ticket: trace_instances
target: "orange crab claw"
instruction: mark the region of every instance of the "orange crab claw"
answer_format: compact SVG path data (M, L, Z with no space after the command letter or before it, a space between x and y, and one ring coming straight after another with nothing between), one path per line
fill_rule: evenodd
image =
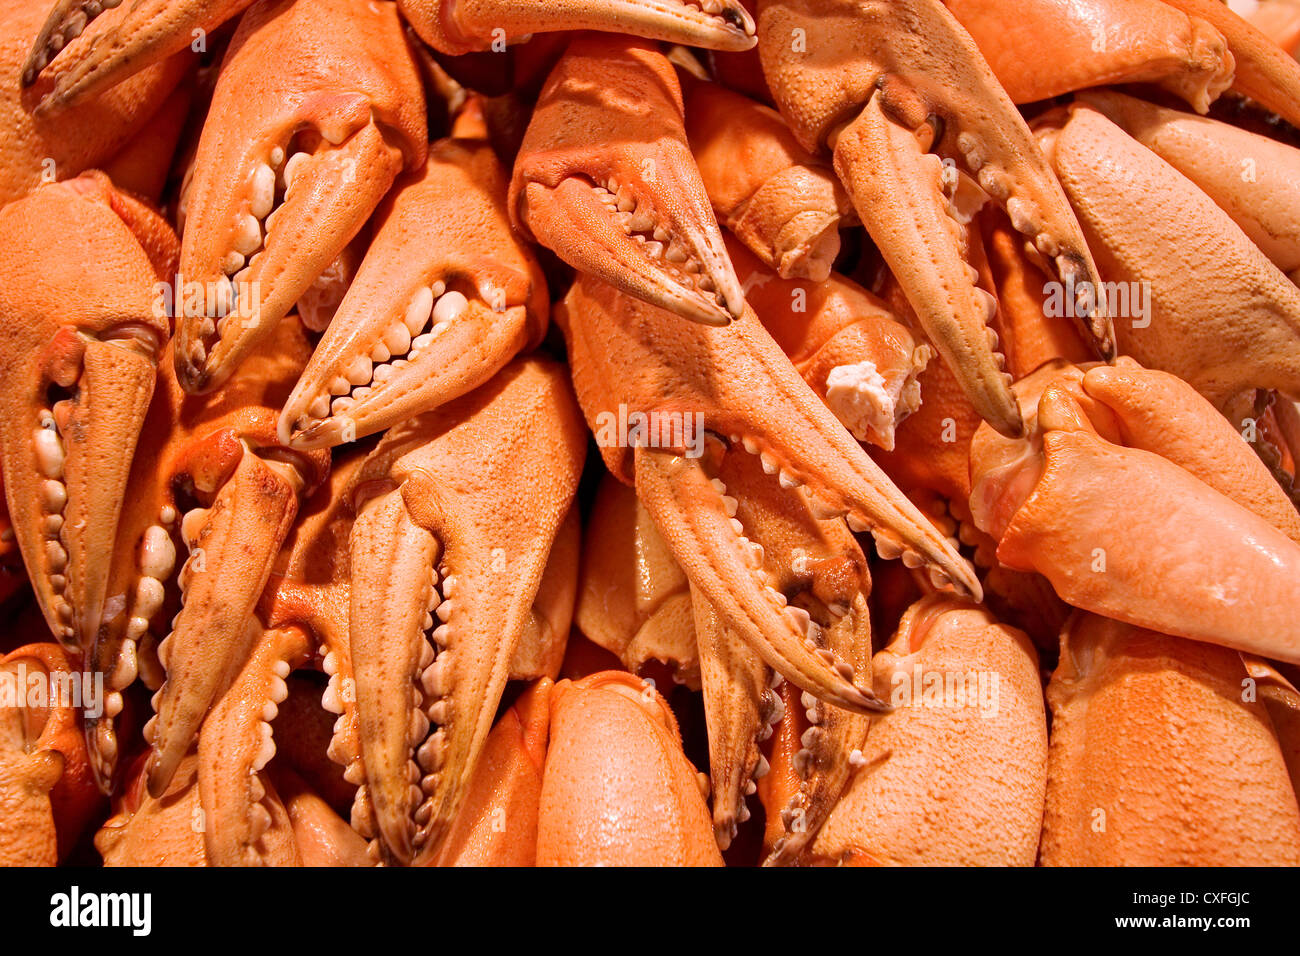
M1061 129L1044 126L1041 132L1053 164L1105 271L1129 302L1115 311L1127 314L1115 324L1120 349L1144 365L1178 374L1221 410L1231 400L1256 388L1276 389L1300 398L1300 292L1215 201L1179 172L1090 105L1077 104ZM1233 293L1243 287L1253 290L1246 298Z
M978 413L1006 436L1022 433L1022 423L1002 363L987 333L997 302L977 284L977 273L963 257L967 213L960 207L961 163L981 189L1006 209L1015 227L1051 261L1081 323L1104 359L1114 355L1114 338L1098 273L1073 213L1026 125L966 32L938 0L912 0L891 4L887 16L865 0L766 0L760 6L760 47L765 73L783 115L806 150L832 149L835 167L859 215L904 290L931 342L954 371Z
M744 50L755 46L755 25L740 0L711 0L710 4L684 0L398 0L404 18L424 41L444 54L458 55L491 49L500 51L500 43L520 42L535 33L577 30L604 31L720 50Z
M53 63L58 69L50 88L41 90L40 109L48 111L77 105L157 63L189 48L199 49L200 39L247 8L253 0L131 0L123 6L122 0L58 0L52 6L21 70L22 86L35 85ZM86 33L80 43L72 42Z
M687 90L686 128L703 183L722 223L770 268L785 278L806 277L818 282L825 281L840 250L840 228L854 221L853 205L829 166L802 148L776 111L714 83L691 83Z
M0 253L0 347L3 351L3 420L0 432L9 515L50 631L70 648L87 648L97 631L108 582L106 555L111 554L132 455L154 387L159 351L169 332L167 320L155 306L155 288L175 258L176 239L161 218L119 192L101 173L89 173L68 182L46 186L0 211L0 227L8 239Z
M266 861L263 838L273 823L273 813L264 801L278 798L262 774L275 754L270 724L289 692L285 680L293 669L305 662L312 652L312 640L301 628L264 629L256 620L248 625L253 632L251 653L204 720L199 734L197 774L201 804L207 817L204 832L205 852L212 866L256 866Z
M242 19L220 71L209 116L200 140L187 197L180 274L185 290L198 290L177 313L177 376L188 393L205 393L219 387L260 343L347 246L388 191L401 170L422 167L427 149L423 93L394 5L334 0L307 3L261 0Z
M353 819L364 836L380 838L385 856L403 862L430 862L440 853L485 743L554 542L575 495L585 453L585 432L561 368L544 359L513 362L481 389L388 432L362 469L353 495L357 517L351 533L351 651L355 680L363 776Z
M200 800L199 757L192 750L182 758L164 794L156 798L148 794L145 778L148 759L146 753L131 767L122 790L115 802L115 811L95 836L95 846L107 866L182 866L195 867L221 864L209 859L205 846L208 817ZM294 823L279 796L268 782L263 804L271 819L260 840L263 858L269 865L288 866L303 865L296 841Z
M499 720L489 736L466 793L466 798L438 861L442 866L535 866L537 857L537 825L549 733L552 680L544 678L529 688Z
M744 294L730 264L717 223L685 136L681 90L671 62L651 46L637 41L584 35L575 38L546 83L520 150L511 186L509 206L514 223L577 269L596 276L626 292L699 323L719 326L744 313Z
M998 0L943 0L973 38L1004 88L1015 103L1029 103L1092 87L1125 83L1153 83L1187 101L1202 114L1233 81L1234 60L1224 36L1205 19L1182 12L1161 0L1029 0L1017 3L1014 17L1007 17L1008 8Z
M1117 368L1045 368L1018 385L1030 414L1038 392L1035 430L1030 438L1011 442L982 427L970 449L974 487L970 504L977 525L998 540L997 558L1015 570L1038 570L1071 605L1138 626L1290 661L1300 661L1300 633L1289 610L1300 577L1300 518L1270 473L1226 420L1178 378L1124 360Z
M0 0L0 114L3 118L4 137L0 139L0 205L13 201L40 185L75 177L90 168L104 168L121 149L130 149L188 70L187 57L180 56L158 63L118 87L56 115L32 109L33 99L55 81L43 79L35 90L24 90L18 83L22 60L41 26L42 4L21 0ZM88 36L66 44L69 57L87 49Z
M491 149L484 143L451 139L433 144L425 171L403 179L378 214L380 225L362 266L280 417L280 440L304 448L334 445L379 431L465 394L486 381L518 353L538 345L546 330L549 307L545 280L531 252L513 235L505 209L506 179Z
M160 794L220 690L249 652L247 627L299 504L329 474L328 452L295 452L275 444L274 415L311 351L297 320L279 326L269 347L250 360L248 370L212 397L186 397L166 361L128 481L129 491L111 561L105 614L88 660L93 669L104 672L109 699L115 702L151 659L158 634L171 634L155 647L167 680L145 676L154 690L156 716L145 729L156 750L147 772L152 794ZM110 713L87 724L96 773L108 790L119 750ZM191 555L178 571L177 552L184 545Z
M763 564L741 522L730 514L735 503L713 466L706 433L726 439L729 449L760 456L762 469L795 505L824 520L845 516L854 530L874 532L881 552L916 567L928 564L935 582L978 594L979 584L964 561L878 469L800 377L751 312L722 329L688 323L588 277L579 277L557 316L566 330L576 390L609 468L625 482L632 483L688 578L706 595L723 620L787 678L828 701L863 713L879 706L872 696L852 682L852 667L843 659L824 660L810 630L809 615L759 577Z
M1117 93L1096 91L1082 94L1079 99L1094 107L1184 175L1215 201L1269 259L1295 282L1300 282L1300 149L1213 119L1189 115Z
M1048 747L1045 710L1036 654L1024 633L999 623L986 609L932 595L907 611L891 644L876 655L874 667L878 691L895 705L893 712L874 721L861 752L849 757L856 769L853 778L808 849L807 860L862 865L1033 865L1036 859L1047 780Z
M1258 29L1225 4L1212 0L1163 0L1188 15L1206 20L1224 35L1236 64L1233 89L1279 115L1293 126L1300 128L1300 64Z
M1278 741L1263 703L1242 690L1251 683L1239 654L1217 647L1182 640L1090 614L1078 614L1063 632L1060 662L1047 690L1053 717L1041 862L1050 866L1248 866L1300 864L1300 812Z
M712 833L702 791L702 779L682 752L679 728L667 702L640 678L621 672L600 672L576 682L561 682L552 690L549 744L541 790L537 832L537 863L541 866L605 865L639 866L721 866L722 860Z

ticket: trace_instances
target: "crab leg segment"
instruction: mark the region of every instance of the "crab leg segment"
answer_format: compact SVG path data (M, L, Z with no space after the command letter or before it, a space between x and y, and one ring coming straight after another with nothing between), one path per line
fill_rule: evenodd
M544 276L530 251L512 232L505 207L506 177L487 144L450 139L433 144L424 173L405 177L378 214L382 223L355 279L280 417L280 440L302 448L334 445L380 431L464 394L488 380L516 354L538 344L545 333L549 307Z
M802 149L776 111L715 83L693 83L687 90L686 128L705 188L722 223L766 264L784 278L803 277L825 282L841 247L839 230L854 219L852 204L828 164Z
M204 393L219 387L346 248L403 170L422 167L427 147L423 93L393 5L334 0L301 3L262 0L242 19L222 68L199 146L188 196L180 271L187 288L203 292L178 315L176 373L188 393Z
M525 630L552 546L576 492L585 449L580 417L557 366L535 359L509 365L489 385L389 433L364 467L357 486L358 516L351 535L352 598L351 641L364 772L359 800L363 835L381 839L384 855L402 862L435 860L449 832L489 732L518 642Z
M1028 129L971 40L939 0L764 0L760 8L760 47L766 75L783 115L805 149L832 149L835 168L853 200L855 208L905 292L930 340L952 367L979 413L1003 434L1020 434L1022 424L987 328L996 304L977 284L977 273L963 258L965 213L954 202L961 163L982 189L1006 209L1014 225L1053 263L1058 280L1067 288L1077 316L1104 358L1114 354L1114 341L1099 278L1078 225ZM789 39L808 36L802 47ZM941 157L953 160L947 170Z
M85 649L94 638L105 599L108 568L133 451L153 391L159 351L168 333L167 320L155 310L154 293L169 248L174 262L175 239L160 218L114 190L107 178L98 173L43 188L0 211L0 227L7 238L0 256L0 348L3 352L0 440L9 515L48 627L67 647Z
M546 82L516 162L509 205L516 224L578 270L595 275L629 293L699 323L719 325L743 314L744 296L724 248L722 236L686 139L681 91L671 62L649 45L630 40L585 36L575 39Z
M398 0L404 17L425 42L444 54L457 55L496 48L499 41L519 42L538 32L591 30L636 36L673 43L722 50L745 50L755 46L755 25L740 0L546 0Z

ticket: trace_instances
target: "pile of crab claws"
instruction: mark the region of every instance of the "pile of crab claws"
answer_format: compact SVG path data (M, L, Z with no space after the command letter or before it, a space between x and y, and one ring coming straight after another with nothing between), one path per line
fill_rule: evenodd
M719 50L745 50L755 46L755 24L741 0L719 0L711 13L699 5L675 0L528 0L524 4L513 0L398 0L402 14L422 40L443 54L460 55L487 50L502 53L502 44L525 40L535 33L559 31L603 31Z
M567 333L576 389L611 471L632 484L681 568L722 618L784 676L830 702L864 714L880 709L880 702L852 681L853 666L819 643L810 617L767 579L761 545L746 537L756 529L741 522L737 505L746 488L730 486L715 460L748 456L758 482L812 519L837 521L847 513L850 529L874 532L882 555L904 558L910 568L930 563L935 584L981 593L973 571L903 495L895 489L791 367L751 314L719 330L688 323L582 276L557 314ZM699 448L662 445L663 431L616 439L618 407L662 425L675 414L681 427L697 432ZM709 353L748 387L745 397L730 395L727 383L702 376L692 357ZM755 485L753 474L741 484Z
M389 431L358 474L352 496L357 516L351 534L351 655L356 684L362 774L353 819L365 837L379 840L382 856L404 862L429 862L440 853L488 734L520 640L526 630L554 541L563 528L575 495L585 453L581 418L560 368L547 360L532 357L511 363L483 388ZM525 462L532 478L524 490L510 476Z
M990 326L997 300L977 284L978 275L963 255L968 214L958 194L963 168L986 196L1004 206L1014 225L1052 265L1102 359L1115 355L1114 334L1100 277L1073 213L1026 124L966 32L938 0L907 0L908 16L850 17L852 3L828 2L829 12L846 14L833 25L818 20L803 4L783 0L765 4L760 15L760 53L777 105L801 144L808 150L831 149L835 168L862 220L903 289L931 343L954 370L979 414L1006 436L1020 435L1024 428ZM820 38L805 51L791 50L786 38L796 29Z
M212 102L212 119L204 125L188 187L180 272L186 306L177 309L176 371L184 390L196 395L217 389L254 352L361 229L402 171L422 168L427 150L426 118L419 78L393 5L324 0L313 3L268 3L263 0L243 17L220 70Z
M0 225L8 239L0 256L0 312L7 316L0 337L3 354L4 413L0 436L10 520L50 631L69 648L85 651L96 636L109 582L103 555L112 551L133 451L154 389L158 357L169 330L165 314L157 307L156 286L175 261L176 239L164 222L141 204L116 190L102 173L92 173L41 188L0 211Z
M487 381L514 356L537 345L547 331L549 306L545 280L531 251L512 233L505 206L506 176L486 143L447 138L431 145L426 169L402 178L378 212L376 233L354 280L279 418L279 440L300 449L336 445L384 430L467 393Z
M545 85L516 161L508 205L516 227L578 269L693 322L721 326L744 314L744 293L732 267L714 213L687 142L680 85L671 61L647 43L593 35L575 37ZM597 100L588 94L592 81L607 84L607 95Z

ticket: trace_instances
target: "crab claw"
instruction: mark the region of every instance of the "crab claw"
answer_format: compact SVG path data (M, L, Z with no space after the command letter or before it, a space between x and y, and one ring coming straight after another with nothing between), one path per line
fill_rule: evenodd
M850 528L875 533L882 554L904 558L911 568L929 563L935 583L979 594L979 585L967 564L880 471L800 377L751 312L722 329L675 321L673 316L585 276L578 279L557 316L564 323L576 389L610 470L635 487L682 568L724 620L787 678L830 702L863 713L877 708L878 702L817 651L807 613L786 606L786 595L755 579L760 561L740 524L728 512L734 501L717 488L725 480L709 472L705 431L730 438L728 448L759 456L763 469L787 496L822 520L847 514ZM811 497L805 506L797 501L799 493Z
M351 535L351 645L363 771L353 816L364 836L379 836L385 857L404 862L432 862L441 851L491 728L517 645L526 627L551 548L576 493L585 451L585 432L559 365L531 358L511 364L483 388L388 432L362 468L353 494L357 516Z
M1245 690L1261 676L1238 655L1222 648L1187 641L1082 612L1073 617L1061 635L1061 657L1047 690L1053 718L1040 858L1044 866L1293 866L1300 864L1300 815L1284 757L1264 702Z
M1057 277L1071 295L1075 314L1104 359L1114 355L1114 338L1097 269L1066 199L1025 123L966 32L938 0L905 0L890 4L888 16L864 0L770 0L760 14L760 47L765 73L781 111L802 145L809 150L831 148L836 169L859 215L903 289L929 339L956 374L977 412L1006 436L1022 433L1022 421L988 328L997 301L978 285L978 273L963 257L969 213L961 207L959 162L977 180L980 189L1004 207L1016 229L1053 263ZM806 52L788 41L798 30L810 38Z
M88 42L73 47L70 43L103 13L120 6L123 0L56 0L22 68L22 86L34 85L48 65L57 61L65 67L38 106L42 110L63 108L95 95L150 66L192 46L196 40L242 12L253 0L132 0L107 28L94 31ZM66 57L59 54L70 48L76 51Z
M1215 201L1269 259L1295 282L1300 284L1300 149L1230 124L1161 107L1142 100L1109 91L1089 91L1079 97L1179 171Z
M382 430L467 393L492 377L516 354L537 345L545 333L549 308L545 280L532 254L513 234L505 209L506 179L488 145L450 138L432 145L426 170L405 178L379 212L380 227L353 283L281 415L278 433L284 443L306 448L340 444Z
M671 62L646 43L591 35L576 37L546 83L516 161L508 206L515 224L581 272L592 274L630 294L699 323L719 326L743 314L744 295L730 262L708 197L687 143L681 90Z
M155 694L156 717L146 727L146 736L156 749L146 773L154 795L162 793L178 762L185 755L205 714L248 654L250 638L245 632L300 504L329 474L328 452L295 452L274 443L274 415L311 351L297 320L280 324L269 347L250 360L247 371L213 397L185 397L167 357L134 460L115 548L109 550L110 584L103 619L87 660L91 669L104 673L108 699L120 704L120 694L155 657L166 671L165 679L156 669L143 675ZM103 716L87 720L87 736L100 786L111 789L119 751L111 706ZM177 572L177 552L187 545L190 557Z
M492 49L500 37L509 42L519 42L538 32L591 30L638 36L654 40L720 50L748 50L755 45L755 25L744 5L738 0L560 0L398 0L404 18L424 41L444 54L457 55Z
M1275 389L1300 398L1300 291L1215 201L1181 173L1088 103L1077 103L1060 129L1044 124L1040 132L1060 180L1076 209L1108 278L1127 293L1126 320L1115 323L1121 351L1145 365L1177 374L1221 410L1234 398L1258 388ZM1259 196L1264 187L1254 186L1236 195ZM1208 150L1202 150L1201 163L1212 160ZM1244 287L1251 290L1247 297L1232 293Z
M70 649L87 648L97 630L107 588L107 555L112 551L132 455L154 387L159 350L168 333L167 319L155 307L155 287L175 256L176 237L159 217L115 190L103 174L93 173L40 189L0 211L0 227L7 238L0 252L0 350L3 354L0 438L9 515L38 599L50 630Z
M1011 569L1042 573L1070 605L1144 628L1226 646L1283 661L1300 662L1300 631L1289 609L1300 596L1300 524L1288 499L1236 430L1190 387L1175 377L1126 360L1116 367L1074 368L1046 367L1017 385L1036 421L1030 438L1010 442L981 428L970 448L974 486L970 507L977 525L998 540L997 558Z
M856 760L852 779L812 843L807 856L822 863L868 865L981 865L1033 866L1036 857L1046 788L1048 745L1045 709L1036 653L1024 633L998 622L985 608L932 595L912 606L903 616L894 640L874 658L875 678L879 692L895 704L893 712L875 721Z
M1235 60L1236 69L1233 81L1233 89L1279 115L1293 126L1300 129L1300 64L1266 35L1225 4L1210 0L1163 0L1192 17L1204 19L1222 33Z
M248 625L253 637L252 650L201 727L198 750L198 779L200 799L205 812L204 840L207 859L216 866L244 866L280 862L269 856L262 840L274 821L277 796L262 774L276 753L271 724L288 695L287 676L310 656L314 645L302 628L263 629L254 619Z
M1015 103L1029 103L1092 87L1123 83L1154 83L1183 99L1202 114L1232 84L1234 61L1224 36L1204 19L1183 13L1161 0L1068 0L1020 0L1013 22L1000 0L943 0L948 8L970 33L1004 88Z
M220 386L273 329L358 233L402 170L423 166L427 147L423 93L394 5L331 0L308 3L263 2L242 18L216 84L211 111L199 143L187 200L181 262L185 307L177 310L177 374L187 393L206 393Z

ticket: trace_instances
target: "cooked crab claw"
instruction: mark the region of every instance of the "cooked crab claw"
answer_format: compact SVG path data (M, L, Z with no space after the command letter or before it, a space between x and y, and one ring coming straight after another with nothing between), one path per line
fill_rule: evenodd
M111 553L134 449L154 387L159 353L169 331L165 314L156 308L155 287L175 262L176 238L161 218L116 190L102 173L87 173L73 180L44 187L0 210L0 226L6 238L0 253L0 408L0 445L9 518L50 631L69 648L84 650L96 634L108 584L107 554Z
M221 385L346 248L403 170L422 167L427 149L423 93L393 5L327 0L305 3L263 2L244 15L223 63L199 145L187 197L180 272L185 292L183 308L177 307L177 375L187 393L206 393Z
M275 444L274 416L311 350L297 320L280 324L268 348L250 360L248 370L212 397L187 397L176 380L167 354L132 467L116 541L98 559L108 566L108 598L87 664L105 675L106 706L101 716L87 719L87 737L97 778L109 790L120 753L113 720L122 703L121 692L142 673L155 694L155 716L146 727L146 737L156 748L146 773L154 795L161 794L216 696L249 651L246 628L300 502L329 474L327 452L295 452ZM145 669L155 650L166 676ZM183 547L191 553L183 565L176 557Z
M1170 5L1193 17L1204 19L1221 32L1235 61L1233 89L1282 117L1294 127L1300 128L1300 64L1267 36L1226 4L1210 0L1164 0Z
M538 344L546 331L549 308L545 280L531 252L512 232L505 208L506 178L488 144L449 138L433 144L425 171L405 177L377 214L380 224L363 264L280 417L279 432L282 442L306 448L340 444L387 428L462 395L484 383L517 354Z
M130 0L121 14L103 29L95 28L88 44L71 45L102 13L121 6L123 0L56 0L22 69L22 86L32 86L52 62L65 67L40 103L39 109L59 109L92 96L194 44L196 39L242 12L253 0Z
M1078 98L1104 115L1185 176L1215 201L1269 259L1295 283L1300 284L1300 149L1230 124L1162 107L1111 91L1089 91Z
M404 18L424 41L442 53L456 55L498 48L499 42L519 42L538 32L590 30L633 35L649 39L721 50L745 50L755 46L755 23L740 0L562 0L398 0Z
M996 300L977 284L978 274L963 256L969 212L963 208L961 164L985 194L1004 206L1015 227L1052 264L1078 319L1104 359L1115 355L1114 338L1098 273L1073 213L1025 123L966 32L938 0L902 0L889 5L887 14L866 0L769 0L760 9L760 49L765 73L779 107L801 145L810 150L832 149L835 167L859 215L903 289L929 339L956 374L979 414L1005 435L1020 434L1023 424L988 326L996 311ZM807 36L805 44L791 44L790 36Z
M709 459L727 496L735 501L735 513L756 559L761 555L761 566L749 572L755 583L776 590L801 617L808 616L804 646L843 677L871 688L871 625L867 602L872 587L865 556L844 521L816 519L808 502L790 496L780 483L769 480L759 459L740 451ZM738 634L725 629L696 594L695 615L706 717L709 731L715 831L724 849L749 813L744 801L768 767L758 756L758 743L770 735L784 708L770 670L756 667L762 656ZM775 854L780 858L795 856L811 826L795 826L795 819L807 824L824 817L851 773L851 763L842 757L863 746L869 719L859 711L831 705L814 692L803 691L798 698L803 719L798 748L790 756L796 782L781 815L786 826L785 841ZM888 704L874 698L867 709L874 713L888 712Z
M872 724L851 781L810 848L809 856L825 861L904 865L982 865L1033 866L1036 857L1046 788L1048 735L1037 655L1025 634L996 620L985 608L930 595L905 613L894 639L873 660L878 690L895 704L895 711ZM918 794L911 783L923 776L928 785Z
M1181 12L1162 0L1069 0L1022 0L1017 4L1014 24L1008 21L1008 8L998 0L943 0L973 38L1006 91L1016 103L1030 103L1089 88L1122 83L1153 83L1185 100L1201 114L1232 84L1235 62L1223 35L1204 19Z
M1048 155L1108 276L1117 288L1127 290L1126 319L1115 324L1120 350L1146 366L1177 374L1221 410L1240 395L1262 387L1300 398L1300 291L1211 196L1088 102L1075 103L1060 128L1046 119L1039 128ZM1214 191L1221 201L1233 196L1248 202L1264 202L1270 176L1260 183L1235 189L1224 182ZM1213 163L1214 152L1201 148L1198 163ZM1232 289L1249 288L1249 296L1232 295ZM1113 113L1113 100L1095 99ZM1245 175L1239 159L1235 176ZM1272 154L1261 151L1261 164Z
M679 564L696 587L706 595L723 620L787 678L828 701L862 713L878 708L878 701L852 681L852 667L843 659L826 660L806 611L790 606L785 594L756 577L763 564L741 521L731 515L736 499L725 492L726 479L714 469L712 436L719 436L728 453L741 450L759 457L762 469L793 507L808 507L813 516L826 521L847 515L851 529L873 532L883 555L903 558L911 568L929 564L935 583L978 595L980 587L968 565L890 482L800 377L751 312L722 329L689 323L582 275L557 313L566 333L576 390L610 471L635 487Z
M1061 597L1073 606L1144 628L1221 645L1283 661L1300 662L1300 632L1289 609L1300 596L1300 522L1290 501L1239 433L1184 381L1123 358L1116 367L1045 367L1016 385L1035 424L1029 438L1011 441L981 428L970 448L973 483L971 510L978 526L998 540L997 558L1010 568L1044 574Z
M681 90L671 62L648 44L593 35L576 37L546 83L516 161L508 206L515 224L581 272L590 273L630 294L694 321L720 326L744 313L744 295L728 257L716 219L687 142Z
M312 637L299 627L265 629L255 619L247 625L253 633L251 650L202 724L199 736L197 777L201 804L208 818L204 829L205 852L212 866L248 866L272 862L262 841L274 821L278 796L262 774L276 753L271 723L289 692L285 679L314 653Z
M489 733L520 637L524 632L554 542L575 495L585 453L585 432L561 367L539 358L513 362L479 390L389 431L357 475L353 499L357 516L351 532L351 602L350 637L360 735L361 778L352 820L364 837L380 839L382 857L402 862L431 862L441 851Z

